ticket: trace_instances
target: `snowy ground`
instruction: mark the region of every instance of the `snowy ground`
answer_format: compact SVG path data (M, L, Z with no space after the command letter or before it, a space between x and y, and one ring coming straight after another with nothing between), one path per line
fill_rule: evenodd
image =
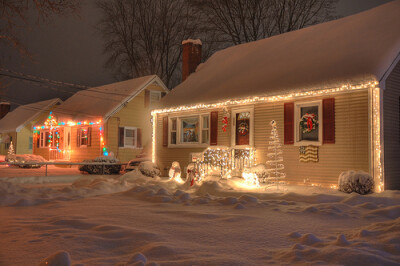
M69 176L64 176L64 184L59 184L55 178L20 179L16 178L0 179L0 265L37 265L47 257L58 253L58 258L49 258L48 261L60 265L70 259L72 264L97 265L125 265L151 263L174 265L238 265L295 264L318 264L397 265L400 259L400 191L387 191L383 193L363 196L356 194L347 194L324 188L287 186L253 189L249 188L239 179L216 181L208 181L193 187L163 178L151 179L134 172L118 177L97 176L69 177L73 185L67 184ZM45 184L39 185L27 184L32 182Z

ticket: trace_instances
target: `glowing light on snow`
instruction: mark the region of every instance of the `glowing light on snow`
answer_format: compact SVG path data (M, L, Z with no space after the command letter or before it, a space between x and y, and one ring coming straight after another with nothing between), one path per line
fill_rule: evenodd
M245 183L247 186L254 187L260 187L259 180L256 174L250 172L246 172L246 171L242 173L242 177L245 179Z

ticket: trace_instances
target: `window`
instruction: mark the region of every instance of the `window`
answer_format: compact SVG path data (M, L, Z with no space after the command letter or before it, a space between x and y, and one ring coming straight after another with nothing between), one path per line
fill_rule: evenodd
M234 147L254 146L253 133L254 129L253 114L253 108L241 108L239 109L232 109L232 130L231 141Z
M321 101L312 101L314 102L295 103L295 145L301 146L308 145L322 145L322 105Z
M90 127L82 127L77 129L77 146L80 147L90 147L91 145L91 134L92 128Z
M142 147L141 140L141 129L133 127L119 127L119 147L130 148L140 148Z
M54 136L51 136L49 131L41 131L40 134L40 148L42 148L49 147L51 142L51 138Z
M81 128L80 131L80 144L81 148L83 146L87 146L88 142L88 128Z
M29 144L28 149L30 149L31 150L33 146L33 137L31 137L33 136L29 137Z
M209 144L210 125L209 118L209 114L200 114L202 115L179 117L174 117L169 119L169 145L205 145Z

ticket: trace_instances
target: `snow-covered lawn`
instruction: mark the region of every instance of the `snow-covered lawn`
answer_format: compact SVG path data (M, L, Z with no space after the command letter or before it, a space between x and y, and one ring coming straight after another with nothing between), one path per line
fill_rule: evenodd
M0 265L37 265L47 257L57 254L47 260L60 266L62 262L81 263L85 265L119 265L153 263L172 265L237 265L298 264L310 263L315 264L384 265L399 264L400 257L400 191L390 191L369 195L347 194L333 190L314 187L285 186L253 189L247 188L241 179L221 180L210 180L192 187L188 184L170 181L166 178L148 178L134 171L120 177L100 176L84 176L76 180L76 176L69 177L72 184L57 185L55 178L48 184L27 186L26 182L21 182L16 179L0 179ZM30 182L44 183L41 177Z

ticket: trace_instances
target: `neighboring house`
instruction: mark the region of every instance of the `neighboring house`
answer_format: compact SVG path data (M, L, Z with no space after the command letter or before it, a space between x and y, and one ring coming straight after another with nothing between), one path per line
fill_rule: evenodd
M340 172L348 170L363 170L374 175L377 190L388 189L400 189L400 116L400 66L399 62L400 42L400 1L394 1L362 13L261 40L228 48L214 54L182 83L170 92L161 102L161 108L152 112L155 131L153 160L163 169L168 169L173 161L178 161L183 167L189 164L193 155L198 158L198 153L209 147L231 147L234 151L229 155L245 160L252 159L242 151L254 151L256 163L266 163L271 131L270 120L276 120L282 145L286 179L290 183L304 183L332 187L336 186Z
M91 159L112 153L121 161L125 162L135 157L144 150L151 154L151 121L150 108L162 98L169 91L157 76L151 75L115 83L80 91L73 95L49 114L47 119L43 120L34 127L34 154L42 155L45 159L54 160L81 161L87 159Z
M47 116L51 109L62 102L60 99L56 98L48 100L29 104L20 106L11 112L7 113L0 121L0 154L5 155L8 153L8 149L11 142L12 141L16 154L32 154L33 138L32 140L33 133L32 126Z

